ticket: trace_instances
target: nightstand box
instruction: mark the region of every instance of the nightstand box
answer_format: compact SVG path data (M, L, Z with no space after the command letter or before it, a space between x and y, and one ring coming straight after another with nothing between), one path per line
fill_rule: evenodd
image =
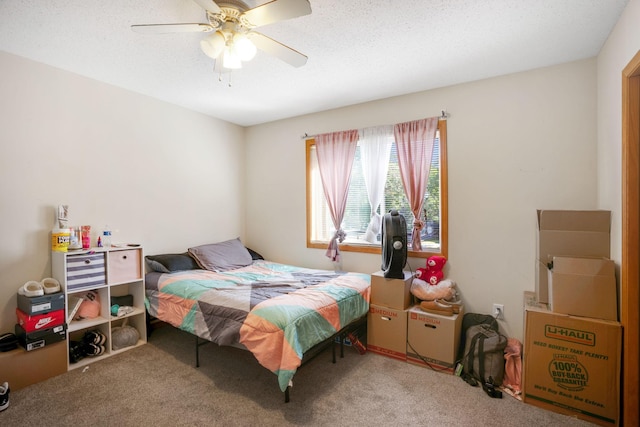
M18 324L28 333L40 330L53 328L53 327L62 325L65 321L64 309L61 310L51 311L47 313L34 315L30 315L17 308L16 313Z
M367 347L368 351L404 361L406 360L407 318L407 311L374 305L370 305L367 321Z
M66 340L66 324L64 324L58 326L33 332L28 333L18 324L15 325L15 333L18 339L19 344L26 350L29 351L35 350L60 341Z
M385 278L382 271L371 274L371 304L396 309L403 310L407 308L411 305L411 296L410 289L413 278L413 273L404 270L404 279L393 279Z
M423 311L418 305L408 310L407 331L407 361L419 365L432 367L439 371L453 373L458 350L463 316L463 312L450 316L434 314Z
M47 313L51 311L64 310L65 302L64 297L64 293L58 292L59 293L48 294L36 297L28 297L18 294L17 299L17 305L20 310L29 315Z

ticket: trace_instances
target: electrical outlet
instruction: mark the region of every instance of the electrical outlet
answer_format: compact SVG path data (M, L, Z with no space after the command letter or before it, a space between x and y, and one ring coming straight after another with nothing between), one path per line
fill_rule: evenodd
M494 303L493 306L493 315L496 319L503 320L504 318L504 305L502 304L498 304Z

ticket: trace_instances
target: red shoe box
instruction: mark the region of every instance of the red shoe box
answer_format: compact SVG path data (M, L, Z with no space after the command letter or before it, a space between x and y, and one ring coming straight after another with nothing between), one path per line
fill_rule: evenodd
M65 321L64 309L53 311L43 314L35 314L31 315L24 312L18 308L16 308L17 322L27 333L52 328L63 324Z

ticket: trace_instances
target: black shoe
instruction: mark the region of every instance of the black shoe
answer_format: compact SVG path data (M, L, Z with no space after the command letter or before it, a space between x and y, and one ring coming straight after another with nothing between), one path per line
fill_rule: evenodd
M93 357L98 356L104 354L105 350L105 346L101 345L97 345L92 343L86 343L84 346L86 355L90 357Z
M7 382L4 382L0 387L0 411L3 411L8 408L9 404L9 398L10 390L9 386Z
M502 393L501 391L496 389L494 385L491 381L492 381L491 377L490 376L490 381L482 384L483 389L487 394L488 395L493 398L502 398Z
M77 341L69 341L69 357L70 363L76 363L82 359L86 356L85 347L84 343Z
M97 330L93 330L91 331L87 331L83 337L83 341L87 344L104 345L106 341L106 337L101 331Z

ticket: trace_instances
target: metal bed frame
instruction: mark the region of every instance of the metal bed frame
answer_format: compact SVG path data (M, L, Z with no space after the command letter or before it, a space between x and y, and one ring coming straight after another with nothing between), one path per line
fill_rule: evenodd
M317 344L304 353L302 361L301 367L320 353L327 347L332 344L332 363L336 364L336 348L335 344L338 340L340 351L340 358L344 358L344 345L345 337L350 333L365 325L367 321L367 314L349 324L325 340ZM213 342L201 338L195 335L195 366L200 367L199 347L208 344ZM284 392L285 403L290 402L290 385Z

